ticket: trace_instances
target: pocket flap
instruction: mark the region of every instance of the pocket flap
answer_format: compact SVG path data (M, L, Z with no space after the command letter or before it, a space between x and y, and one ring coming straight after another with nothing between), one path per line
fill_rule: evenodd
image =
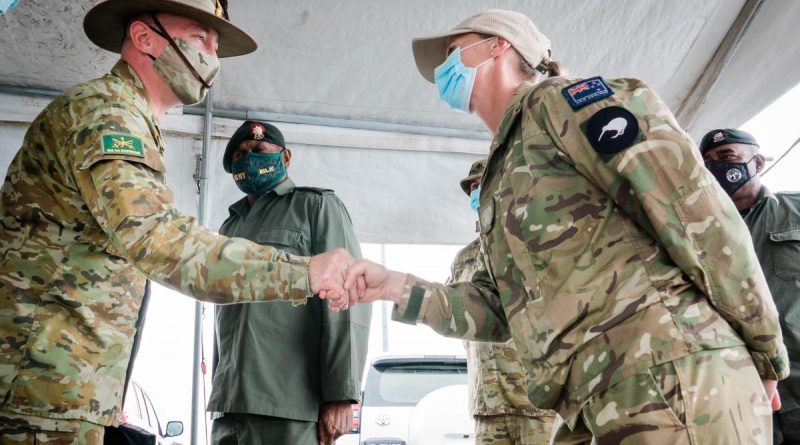
M302 238L302 231L297 229L285 228L269 228L258 232L255 242L259 244L291 246L297 246Z
M774 232L770 232L770 237L771 241L775 242L792 241L800 241L800 228L794 228L796 229L791 229Z

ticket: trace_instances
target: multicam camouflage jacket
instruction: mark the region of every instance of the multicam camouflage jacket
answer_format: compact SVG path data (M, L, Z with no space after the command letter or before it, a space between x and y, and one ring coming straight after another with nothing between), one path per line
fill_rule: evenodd
M573 428L583 402L616 382L653 366L702 350L746 344L760 375L766 379L784 379L788 373L788 361L774 305L753 249L751 239L733 204L705 168L693 143L658 96L640 80L620 79L607 82L612 94L574 109L567 96L583 94L574 80L551 78L535 86L525 82L516 93L494 138L482 184L479 213L482 250L488 271L476 273L471 283L455 283L446 287L409 276L404 296L392 317L400 321L425 323L444 335L481 340L505 340L512 336L531 379L529 398L538 408L555 408Z
M302 303L310 295L306 258L296 257L240 239L218 236L172 208L172 194L165 183L164 146L155 118L150 115L145 89L131 67L120 61L107 76L71 88L47 106L31 125L0 189L0 381L0 411L58 419L81 419L105 425L116 424L146 277L208 302L225 303L288 298Z
M539 417L553 415L552 411L540 410L533 406L528 398L528 389L529 379L512 340L502 343L466 341L469 382L468 386L470 414L482 416L506 414ZM476 239L457 253L452 266L452 274L447 283L462 282L470 282L473 275L480 269L485 269L480 253L480 239Z

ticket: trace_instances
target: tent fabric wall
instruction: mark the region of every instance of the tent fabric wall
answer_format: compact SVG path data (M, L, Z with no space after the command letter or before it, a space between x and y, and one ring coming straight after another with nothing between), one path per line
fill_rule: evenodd
M464 0L457 2L418 0L401 1L351 0L344 2L323 2L316 0L274 1L267 8L261 0L239 0L231 3L231 18L252 33L261 46L252 55L224 60L215 92L215 107L465 129L483 130L482 124L474 117L451 112L437 99L435 89L417 73L411 51L411 39L448 29L464 18L479 11L495 7L519 11L529 15L553 43L553 57L562 62L575 76L638 77L648 82L672 108L678 106L732 24L745 0L601 0L590 2L556 2L548 0ZM92 45L82 33L82 17L97 0L77 0L53 6L53 2L26 0L0 20L0 83L61 89L107 71L117 57Z
M708 131L721 127L739 127L778 98L800 82L800 28L797 24L797 19L800 15L800 2L789 0L766 0L759 10L730 62L704 103L690 132L698 140ZM800 104L796 111L800 114Z
M468 130L484 130L478 118L450 111L437 99L435 88L417 74L410 48L410 38L446 29L470 14L495 6L527 13L553 41L554 53L575 76L642 77L672 108L678 107L708 63L741 9L745 0L601 0L594 2L555 2L544 0L465 0L457 3L423 0L399 2L360 0L336 3L305 0L272 2L267 10L259 0L231 1L231 17L252 32L261 45L256 54L224 60L221 78L215 87L214 106L232 110L273 112ZM297 152L291 174L301 184L335 189L349 207L361 241L384 243L463 243L472 240L471 215L456 184L473 161L486 155L490 141L283 123L278 123ZM53 6L52 2L26 0L0 20L0 85L19 85L59 89L102 74L112 66L116 56L92 46L81 31L82 16L98 0L78 0ZM696 138L711 127L740 125L798 82L799 29L792 20L800 14L800 3L789 0L765 0L724 72L699 111L692 133ZM197 213L197 189L192 176L202 134L202 116L181 115L179 110L167 116L162 125L169 135L169 178L181 210ZM49 99L9 94L0 95L0 169L4 169L15 152L26 122L32 120ZM211 151L210 226L216 229L227 215L227 202L240 194L218 166L224 144L238 122L215 118Z
M416 135L392 135L379 132L327 128L277 123L286 136L287 146L294 151L289 174L300 185L334 189L348 208L360 241L367 243L410 244L464 244L474 239L475 215L469 210L467 198L458 186L458 182L467 172L471 164L486 154L489 142ZM177 115L166 116L162 123L166 136L167 183L173 191L176 209L196 217L199 205L198 189L195 181L196 155L201 153L201 117ZM240 122L226 119L214 119L212 144L209 151L210 191L208 202L209 227L216 231L228 215L228 206L243 195L222 168L222 157L228 139ZM28 124L48 101L0 95L0 173L4 173L21 143ZM413 142L413 150L402 148Z

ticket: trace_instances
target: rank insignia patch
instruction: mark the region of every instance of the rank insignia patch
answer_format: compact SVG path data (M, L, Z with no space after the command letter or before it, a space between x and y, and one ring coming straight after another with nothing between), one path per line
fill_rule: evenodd
M123 134L104 134L102 137L102 150L104 154L117 154L144 157L144 153L142 143L140 138L131 135Z
M562 93L573 110L577 110L589 104L613 95L614 91L610 88L600 76L595 77L583 80L568 86L562 89Z

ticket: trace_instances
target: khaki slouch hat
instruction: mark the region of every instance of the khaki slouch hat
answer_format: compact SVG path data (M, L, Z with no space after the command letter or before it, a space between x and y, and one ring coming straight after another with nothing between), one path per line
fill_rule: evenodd
M84 29L88 38L98 46L111 52L120 53L126 31L126 26L132 18L144 13L166 13L191 19L214 29L219 35L219 46L216 54L221 58L247 54L257 50L257 44L246 32L231 23L227 17L227 10L219 0L106 0L93 7L84 18Z

